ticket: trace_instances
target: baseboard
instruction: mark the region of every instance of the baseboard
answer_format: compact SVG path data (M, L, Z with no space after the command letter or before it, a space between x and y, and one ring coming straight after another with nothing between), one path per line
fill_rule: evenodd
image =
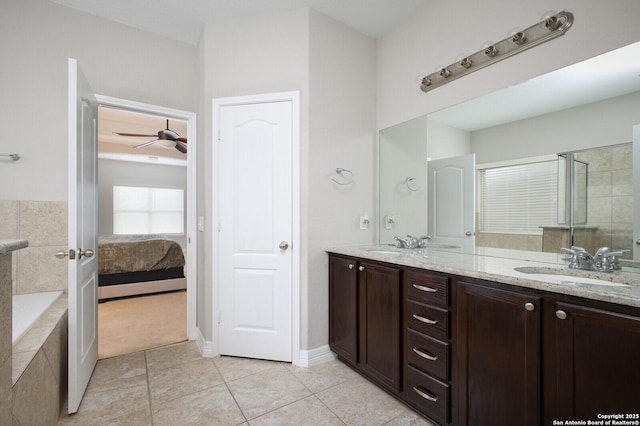
M210 358L218 355L214 353L213 346L214 348L213 342L205 340L199 328L196 327L196 335L195 342L203 357L208 357Z
M323 346L308 350L300 350L297 365L303 367L312 367L330 361L334 360L336 357L330 349L328 345L323 345Z

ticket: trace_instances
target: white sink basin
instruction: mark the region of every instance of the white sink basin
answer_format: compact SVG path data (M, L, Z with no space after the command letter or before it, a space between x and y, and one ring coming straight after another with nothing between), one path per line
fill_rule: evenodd
M517 271L528 275L532 278L555 284L572 285L581 284L628 287L629 284L614 281L607 279L581 276L577 275L570 271L565 273L561 270L553 268L521 267L513 268Z
M569 285L584 284L606 286L628 286L628 284L594 278L557 274L549 274L543 273L537 274L533 273L531 274L527 274L527 277L536 280L557 284Z
M402 254L398 251L383 249L365 248L364 250L370 253L380 254L391 255L397 255Z

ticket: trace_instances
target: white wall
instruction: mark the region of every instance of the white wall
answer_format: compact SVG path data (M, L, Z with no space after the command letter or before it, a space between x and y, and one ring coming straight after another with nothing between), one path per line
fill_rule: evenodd
M213 251L214 227L212 223L212 193L216 190L213 182L215 162L212 158L212 99L227 97L298 90L301 94L301 143L302 171L308 162L309 126L309 10L296 11L209 24L204 29L200 46L200 63L202 76L200 106L199 134L204 136L199 147L199 214L205 218L205 231L199 239L199 252L202 256L199 265L197 324L204 338L209 341L212 337L212 300L211 285L213 278L211 263L216 255ZM303 173L301 187L305 189L309 178ZM303 243L306 247L307 235L303 233Z
M45 0L3 0L0 8L2 19L0 27L0 55L3 59L0 69L0 91L3 100L0 104L3 136L0 140L0 152L17 152L22 158L16 162L0 161L0 181L5 182L0 188L0 199L64 201L67 197L67 71L68 57L76 58L96 93L185 110L195 111L197 107L196 47L135 30L129 27L66 8ZM166 66L167 56L176 66Z
M99 189L99 235L113 235L113 186L117 185L130 186L155 187L182 189L185 195L184 200L184 212L187 212L186 200L187 178L187 167L179 166L139 163L106 159L100 159L98 163ZM185 235L168 235L167 237L179 243L185 250L187 246L186 230L187 232L186 213L184 219Z
M357 217L364 212L373 215L375 204L375 41L315 11L304 9L206 25L200 47L202 75L201 121L205 138L202 195L199 210L206 218L207 229L211 231L211 193L216 190L213 184L215 160L211 160L211 99L216 98L285 91L299 91L301 95L300 197L301 203L301 242L294 242L301 255L301 345L303 349L311 349L328 344L328 272L326 248L333 245L371 243L374 239L374 230L359 231ZM208 285L213 279L211 268L204 267L199 296L198 324L206 340L212 337L211 326L202 322L210 321L213 296ZM336 188L331 179L336 167L344 167L354 172L354 184L346 188ZM207 231L200 250L205 254L204 263L213 257L213 232Z
M351 244L372 244L375 240L377 224L374 219L367 230L359 230L359 216L367 212L371 220L375 218L376 135L375 124L375 41L318 12L310 11L310 76L309 147L308 156L302 165L307 174L308 185L302 187L307 201L303 207L303 228L307 236L307 257L303 262L303 269L308 270L303 277L303 304L306 308L302 330L308 331L308 336L303 336L303 348L310 349L328 344L328 257L324 250L333 246ZM337 166L353 171L353 185L339 186L332 182Z
M598 0L531 1L525 0L489 0L478 2L453 0L445 2L430 1L427 6L396 30L379 40L377 62L378 81L377 85L378 129L384 128L508 86L640 40L640 27L637 23L640 12L640 2L633 0L618 0L612 3ZM419 78L430 73L438 66L454 62L457 56L476 52L486 40L496 41L507 37L511 28L529 26L539 21L547 10L566 10L574 13L575 23L566 35L475 72L425 94L419 88Z

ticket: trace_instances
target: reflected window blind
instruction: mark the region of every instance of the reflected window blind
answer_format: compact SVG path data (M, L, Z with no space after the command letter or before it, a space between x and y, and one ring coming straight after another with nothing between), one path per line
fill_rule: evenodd
M546 161L512 166L482 169L478 171L479 213L478 231L492 233L535 234L542 234L541 225L555 225L557 221L557 161Z

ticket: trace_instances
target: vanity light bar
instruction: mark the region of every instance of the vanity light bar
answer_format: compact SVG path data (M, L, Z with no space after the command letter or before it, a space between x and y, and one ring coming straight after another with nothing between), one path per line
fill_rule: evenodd
M422 79L420 87L423 92L427 92L472 72L533 47L546 42L562 35L573 25L573 13L562 11L543 20L523 30L515 32L510 36L494 44L483 47L483 49L463 58L459 58L456 62L438 70Z

